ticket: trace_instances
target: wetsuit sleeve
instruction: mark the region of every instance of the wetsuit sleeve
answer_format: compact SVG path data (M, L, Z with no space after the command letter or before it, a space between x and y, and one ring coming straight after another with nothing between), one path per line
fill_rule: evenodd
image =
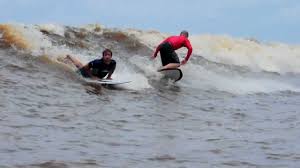
M110 70L111 73L113 73L116 67L116 62L114 61Z
M154 57L156 57L161 48L161 45L163 42L159 44L156 49L154 53Z
M88 66L90 68L94 68L95 64L95 60L90 62L89 61Z
M156 49L154 53L155 58L156 57L161 48L161 45L166 42L167 42L169 38L166 39L159 44Z
M188 61L191 55L193 50L192 45L191 45L189 40L187 39L186 38L185 45L185 46L188 50L188 52L185 58L186 61Z
M113 62L110 64L110 68L108 74L107 79L111 79L111 77L116 67L116 63L113 59Z
M156 57L160 49L160 45L158 45L154 53L154 57Z

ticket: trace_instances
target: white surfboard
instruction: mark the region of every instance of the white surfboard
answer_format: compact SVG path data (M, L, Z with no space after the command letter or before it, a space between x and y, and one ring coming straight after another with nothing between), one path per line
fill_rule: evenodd
M102 79L104 80L99 80L85 79L87 82L92 83L107 85L115 85L129 83L132 81L122 81L114 80L110 80Z
M183 76L183 74L181 70L176 68L172 69L164 69L160 71L159 72L163 74L165 78L167 78L175 81L175 82L180 80Z

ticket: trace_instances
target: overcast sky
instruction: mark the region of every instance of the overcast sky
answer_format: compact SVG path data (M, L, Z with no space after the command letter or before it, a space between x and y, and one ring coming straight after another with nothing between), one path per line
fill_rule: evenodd
M152 29L158 30L164 32L177 34L180 30L185 29L189 30L192 34L224 34L236 37L252 37L264 41L280 41L289 43L300 44L300 0L146 0L49 0L0 0L0 23L7 23L15 22L22 23L53 23L67 25L80 25L90 23L99 23L108 27L135 28L147 30Z

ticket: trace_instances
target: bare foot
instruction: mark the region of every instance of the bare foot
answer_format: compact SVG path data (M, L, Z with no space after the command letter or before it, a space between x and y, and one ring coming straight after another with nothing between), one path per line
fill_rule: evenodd
M168 69L164 66L160 67L157 71L158 72L160 72L166 69Z
M159 72L160 72L164 70L164 68L161 68L156 71Z
M72 63L71 58L70 60L70 55L65 55L67 56L63 59L63 63L68 64Z

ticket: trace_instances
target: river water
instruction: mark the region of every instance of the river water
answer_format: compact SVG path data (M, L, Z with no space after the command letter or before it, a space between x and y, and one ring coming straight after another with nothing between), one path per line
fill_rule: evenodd
M197 47L189 63L181 68L184 74L183 80L175 83L162 80L156 70L160 63L158 59L151 63L148 58L152 51L151 45L155 40L148 38L152 35L161 41L165 35L158 32L146 32L136 31L130 35L124 30L107 29L102 32L91 32L90 30L64 26L63 34L35 27L16 25L1 25L6 28L2 29L0 60L0 167L40 167L44 168L87 167L105 167L109 168L126 167L143 167L148 168L159 167L182 168L201 167L216 168L237 167L280 168L284 167L297 168L300 163L299 129L300 125L299 111L300 103L300 77L297 67L300 59L299 54L288 56L290 65L274 63L272 67L279 67L285 72L268 70L271 66L255 65L244 60L245 64L238 66L233 59L224 61L222 55L218 55L221 49L215 51L215 56L211 60L197 53ZM59 61L67 52L86 62L99 57L103 48L112 48L114 53L113 57L117 62L117 68L113 78L118 79L129 79L133 82L115 87L106 87L90 84L76 74L74 68ZM207 42L212 52L214 46ZM254 51L253 55L260 54Z

